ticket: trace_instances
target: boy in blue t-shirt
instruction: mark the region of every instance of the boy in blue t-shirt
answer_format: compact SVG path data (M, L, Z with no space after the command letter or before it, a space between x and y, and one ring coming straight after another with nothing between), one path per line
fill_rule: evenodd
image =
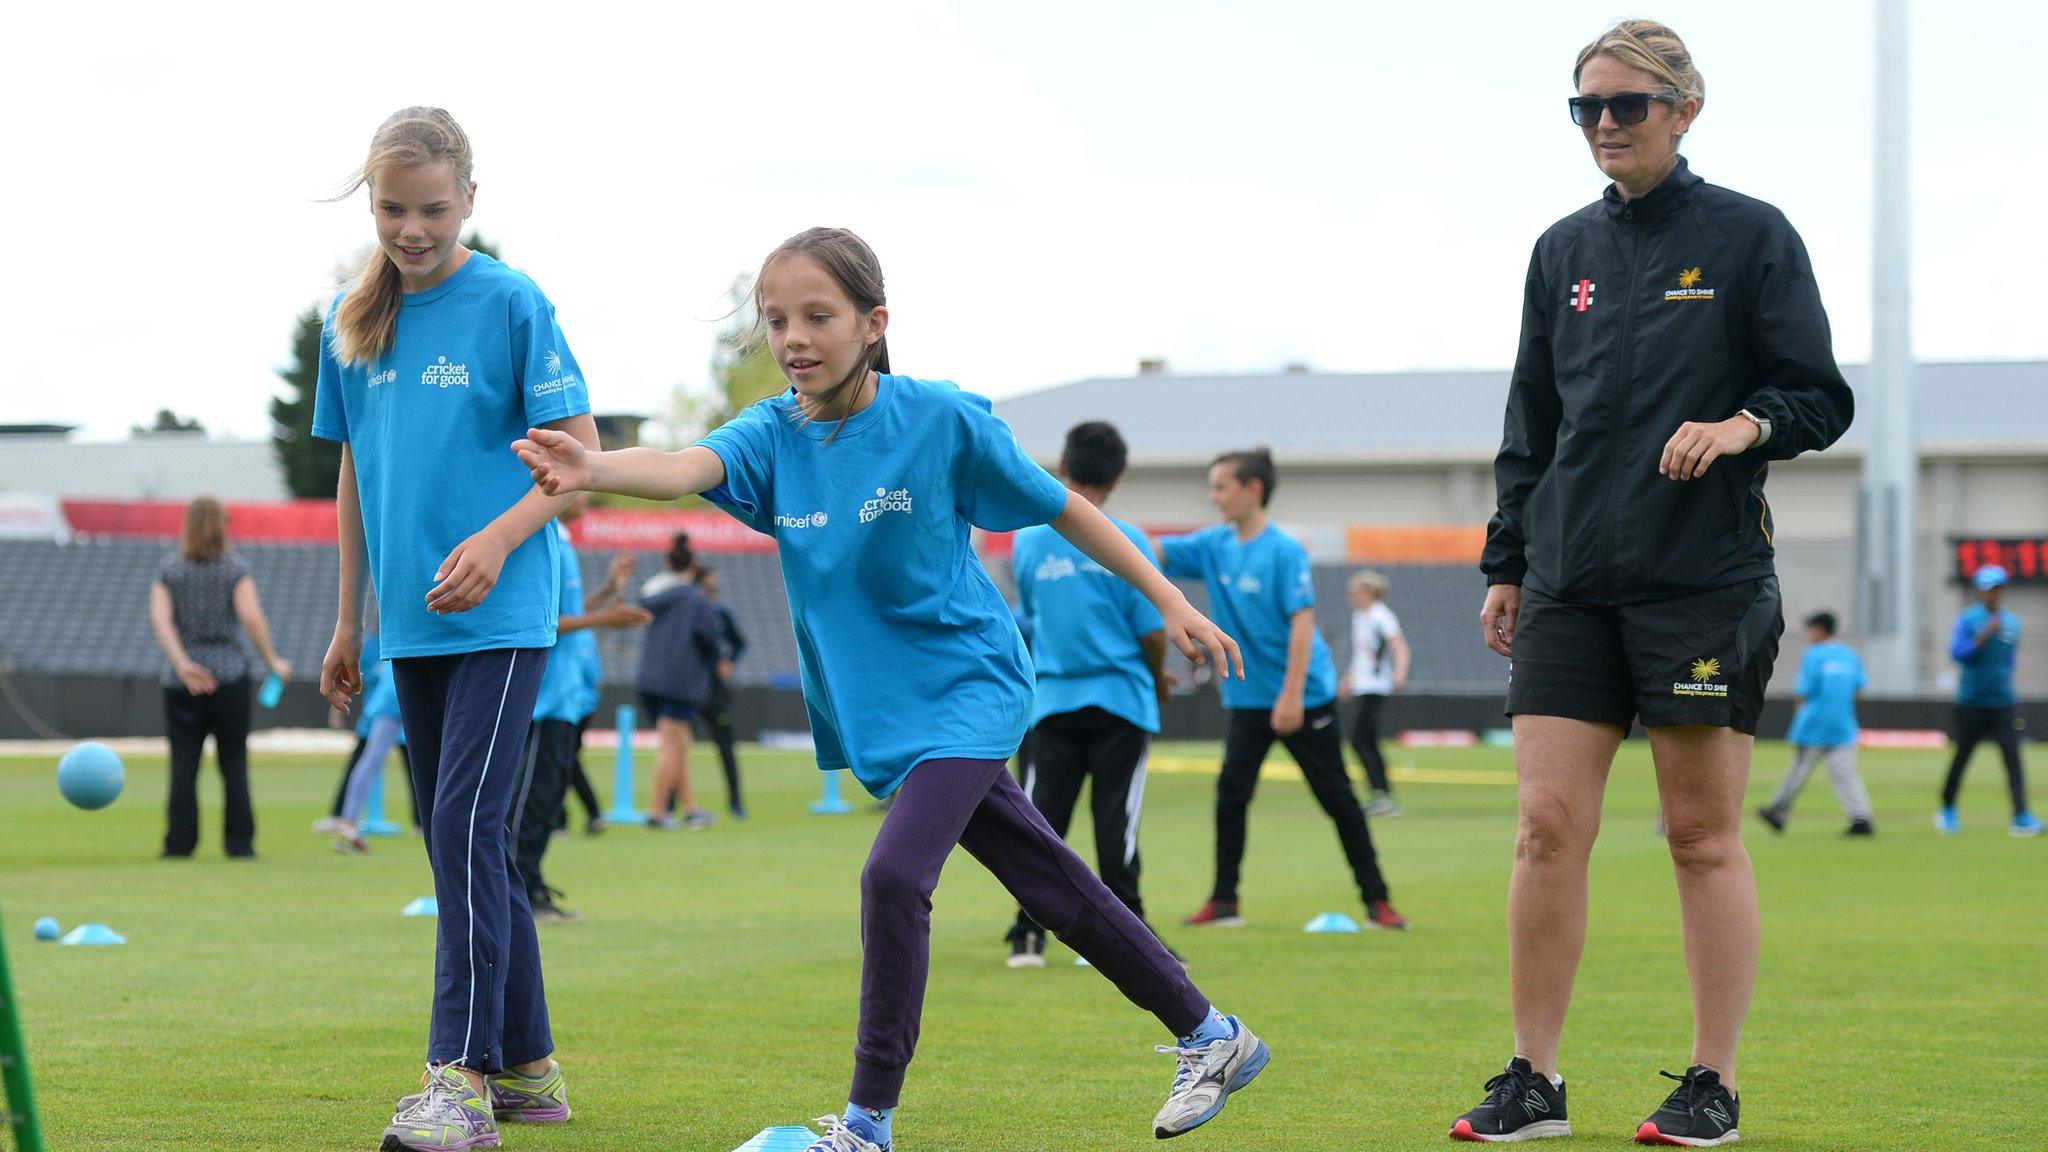
M1868 683L1863 663L1854 649L1835 638L1837 620L1832 613L1822 611L1804 621L1810 647L1803 658L1796 689L1800 703L1787 737L1794 749L1793 763L1771 802L1756 813L1775 832L1783 833L1794 801L1818 762L1825 759L1832 787L1849 821L1847 836L1874 835L1873 809L1856 763L1858 728L1855 699Z
M1229 716L1223 763L1217 787L1215 881L1210 900L1184 925L1239 925L1238 881L1245 844L1247 815L1265 756L1277 738L1294 757L1319 804L1332 819L1373 927L1405 929L1410 925L1391 905L1364 814L1343 761L1341 733L1335 715L1336 681L1330 650L1315 625L1313 581L1307 552L1294 538L1269 523L1266 509L1278 479L1270 452L1261 449L1223 453L1209 468L1209 497L1225 522L1192 534L1160 542L1161 566L1169 576L1204 579L1210 597L1212 618L1239 642L1245 655L1245 679L1222 682L1222 699Z
M1143 922L1137 835L1148 751L1170 683L1164 672L1166 642L1161 615L1142 595L1045 524L1019 530L1011 553L1019 600L1019 625L1033 652L1036 689L1025 761L1025 789L1054 832L1065 838L1083 785L1093 778L1091 798L1098 875L1117 898ZM1087 422L1068 430L1058 472L1066 488L1100 508L1124 473L1129 450L1117 429L1106 422ZM1010 968L1042 967L1046 930L1021 908L1010 934ZM1111 517L1111 523L1145 555L1152 554L1151 541L1136 525Z
M589 496L577 493L551 528L558 538L558 639L555 651L541 677L525 746L510 825L515 834L515 861L535 923L574 922L581 916L555 902L558 892L546 883L541 866L567 795L580 744L587 674L580 652L581 637L594 628L643 628L652 617L641 607L617 603L586 609L578 558L571 542L569 527L585 512Z
M1985 565L1971 578L1980 600L1962 612L1956 622L1951 642L1950 657L1961 666L1955 710L1955 750L1934 822L1941 834L1954 835L1962 830L1956 806L1964 773L1978 743L1988 737L1998 744L2003 757L2013 812L2009 833L2016 837L2041 836L2045 825L2029 810L2021 751L2022 722L2013 677L2022 626L2017 615L2002 607L2002 596L2010 575L2001 566Z

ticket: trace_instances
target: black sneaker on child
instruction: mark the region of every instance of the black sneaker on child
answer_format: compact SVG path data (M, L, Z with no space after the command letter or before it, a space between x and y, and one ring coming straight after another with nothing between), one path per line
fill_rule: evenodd
M1527 1059L1518 1056L1510 1061L1504 1072L1486 1082L1487 1097L1479 1106L1457 1118L1448 1134L1455 1139L1477 1142L1509 1142L1570 1135L1564 1084L1553 1085L1549 1078L1535 1071Z
M1047 965L1044 957L1045 939L1042 932L1014 926L1007 936L1011 949L1006 965L1011 968L1042 968Z
M581 915L556 903L554 897L561 894L555 889L544 887L529 894L529 901L533 919L536 924L547 923L573 923L581 920Z
M1739 1100L1722 1085L1718 1073L1702 1065L1694 1065L1682 1077L1661 1071L1662 1076L1678 1081L1679 1085L1650 1118L1639 1127L1635 1141L1644 1144L1696 1147L1715 1146L1738 1141Z

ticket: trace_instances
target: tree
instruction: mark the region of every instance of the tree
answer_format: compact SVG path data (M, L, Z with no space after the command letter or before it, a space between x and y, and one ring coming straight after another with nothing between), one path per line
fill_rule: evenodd
M287 387L287 395L273 397L270 404L274 450L288 490L298 498L330 498L338 485L341 445L312 436L312 428L324 315L320 307L309 307L295 319L291 363L277 372ZM463 241L467 247L500 260L498 250L474 231Z
M182 418L166 407L157 411L152 425L146 427L142 425L131 425L131 437L141 437L159 433L176 433L187 432L203 434L204 428L201 422L195 418Z
M292 343L292 363L277 371L291 393L273 398L270 405L274 451L288 491L297 498L331 498L335 493L339 476L341 444L312 436L314 402L322 336L322 311L310 306L296 318Z
M763 339L757 337L757 319L751 295L747 292L745 278L733 283L727 298L732 307L726 327L718 334L712 358L712 380L718 392L709 427L715 427L737 416L739 412L760 399L780 393L789 386Z

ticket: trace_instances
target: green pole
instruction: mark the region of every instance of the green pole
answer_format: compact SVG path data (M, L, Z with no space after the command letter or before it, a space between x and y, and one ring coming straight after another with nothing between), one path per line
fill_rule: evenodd
M17 1152L44 1152L20 1021L5 952L4 928L0 928L0 1079L4 1079L6 1108L0 1112L0 1125L13 1130Z

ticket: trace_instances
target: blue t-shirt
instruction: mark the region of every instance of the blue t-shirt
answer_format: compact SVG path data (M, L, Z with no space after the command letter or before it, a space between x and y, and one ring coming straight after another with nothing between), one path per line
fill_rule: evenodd
M1161 542L1165 572L1170 576L1203 579L1207 587L1214 622L1241 645L1247 678L1222 680L1223 706L1234 709L1270 709L1277 702L1285 675L1293 615L1316 604L1308 552L1293 537L1271 525L1249 542L1239 542L1235 528L1227 523ZM1314 630L1309 668L1303 695L1304 709L1330 704L1335 698L1335 669L1329 649L1319 630Z
M794 629L802 685L821 769L848 768L876 797L891 794L918 763L935 758L1007 759L1017 750L1030 717L1034 686L1030 661L1011 615L970 544L970 526L1002 532L1051 521L1064 511L1067 490L1026 455L986 400L947 383L883 374L870 406L842 422L804 422L792 390L756 403L702 441L722 459L727 479L705 496L752 528L775 536Z
M2009 610L2000 608L2000 630L1980 647L1974 641L1991 623L1991 612L1982 603L1971 605L1960 614L1952 636L1951 657L1961 665L1957 702L1965 706L1992 708L2013 706L2018 702L2013 680L2017 649L2021 636L2021 620Z
M1049 716L1096 706L1148 732L1159 732L1159 711L1155 684L1138 638L1163 629L1161 614L1133 587L1098 564L1049 526L1034 526L1017 533L1013 546L1013 567L1024 621L1028 621L1038 694L1030 717L1034 725ZM1111 517L1114 525L1148 558L1152 556L1151 541L1138 527Z
M532 717L534 721L550 720L574 723L584 714L577 711L583 692L584 671L571 640L588 633L590 629L582 629L561 639L550 654L540 682ZM542 532L554 532L558 538L558 613L560 617L578 616L584 613L584 596L580 568L567 528L556 521Z
M404 296L392 348L370 365L341 366L332 355L333 307L323 336L312 434L349 444L352 454L372 577L380 602L385 658L402 658L506 648L545 648L555 643L557 536L539 531L512 551L486 601L467 612L435 616L425 606L437 568L454 548L517 503L532 487L530 474L508 447L530 427L589 412L587 392L547 299L528 278L481 253L473 253L449 279L429 290Z
M602 696L603 666L595 631L586 629L572 634L567 638L578 669L579 683L575 707L575 719L580 721L593 715L599 708Z
M1868 685L1864 666L1856 650L1835 639L1811 645L1803 658L1795 692L1803 699L1787 735L1788 742L1801 747L1831 748L1855 744L1859 731L1856 709L1856 694Z

